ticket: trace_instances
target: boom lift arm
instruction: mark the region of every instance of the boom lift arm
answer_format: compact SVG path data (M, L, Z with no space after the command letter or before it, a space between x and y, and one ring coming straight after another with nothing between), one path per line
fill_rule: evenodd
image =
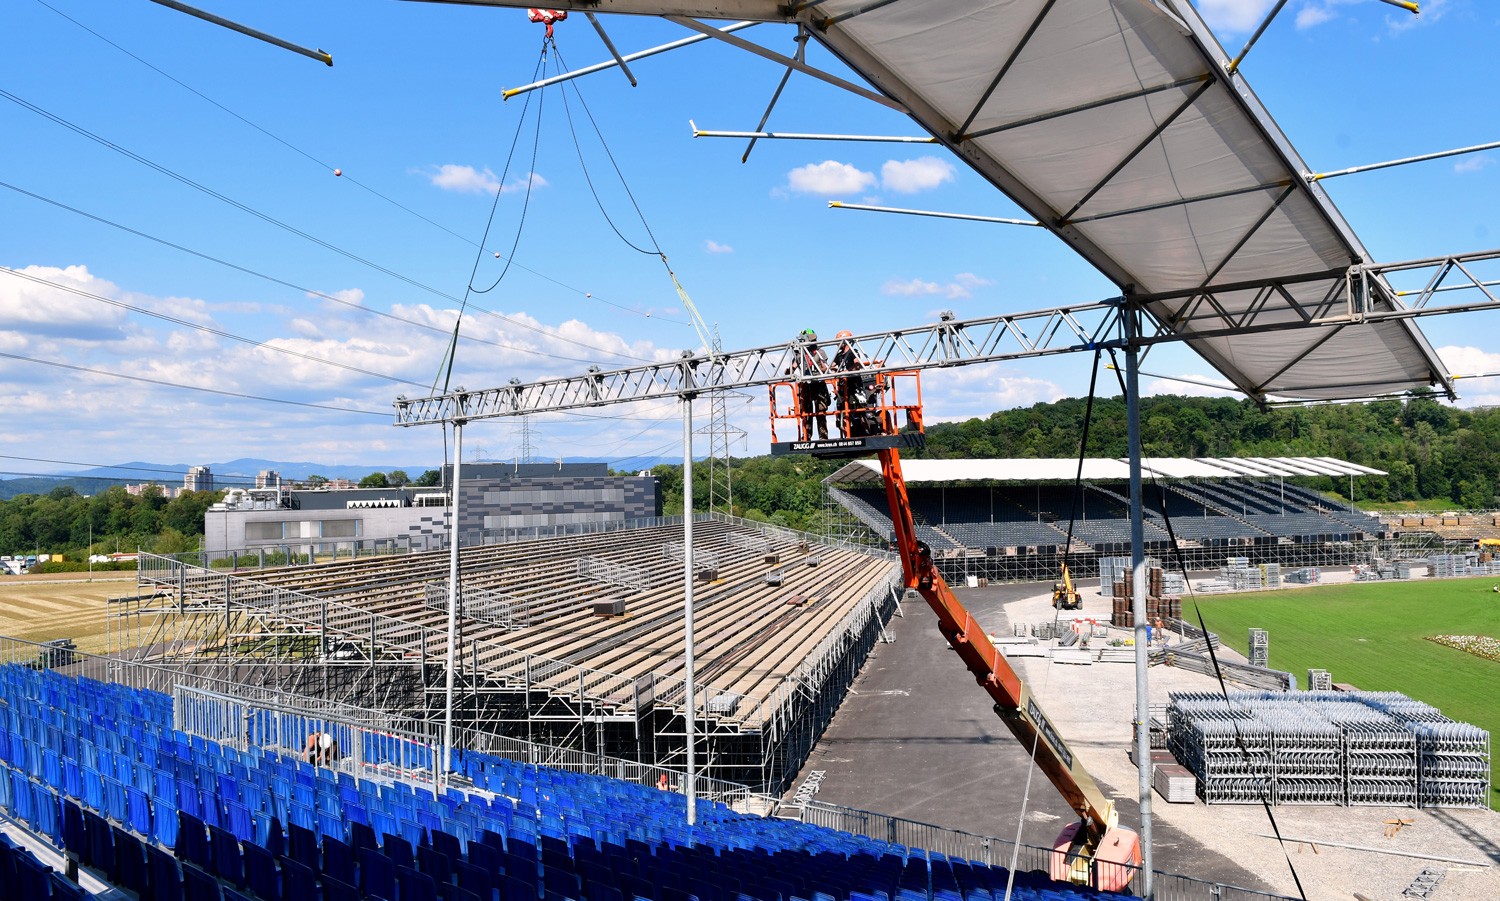
M906 587L921 594L938 617L940 631L993 700L996 713L1025 748L1034 748L1034 761L1081 819L1060 834L1050 868L1053 878L1091 884L1102 890L1124 889L1142 860L1137 833L1119 826L1114 801L1108 800L1047 718L1025 684L952 591L934 565L929 547L917 539L915 523L905 486L898 449L888 448L878 451Z

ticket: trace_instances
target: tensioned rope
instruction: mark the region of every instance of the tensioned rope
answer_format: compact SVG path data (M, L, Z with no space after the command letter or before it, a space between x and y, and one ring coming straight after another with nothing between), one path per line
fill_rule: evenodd
M1164 489L1153 472L1151 480L1158 493L1158 503L1169 544L1178 569L1182 576L1198 623L1205 636L1209 636L1201 607L1198 603L1189 578L1184 554L1177 541L1168 511ZM1282 851L1300 897L1305 901L1307 897L1277 822L1270 802L1268 790L1262 790L1260 800L1278 844ZM1228 703L1228 687L1211 638L1205 641L1220 692ZM1231 718L1230 722L1233 727L1237 746L1243 758L1248 762L1250 754L1237 720ZM1110 352L1114 370L1120 386L1122 397L1128 397L1119 361L1111 347ZM1141 724L1149 729L1149 723ZM1148 761L1141 761L1145 765L1150 765Z

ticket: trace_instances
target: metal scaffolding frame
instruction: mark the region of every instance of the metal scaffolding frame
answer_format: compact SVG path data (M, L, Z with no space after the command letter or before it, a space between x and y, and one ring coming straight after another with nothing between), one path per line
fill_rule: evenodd
M138 594L110 601L107 642L111 657L196 673L201 677L366 708L382 709L439 727L452 711L453 747L473 747L505 737L543 743L572 752L622 758L686 771L686 743L691 733L700 747L694 773L778 793L788 786L896 610L897 597L888 578L872 588L767 699L756 700L714 687L720 667L708 660L687 704L687 686L681 679L653 674L630 679L568 661L486 646L458 631L451 659L444 633L400 618L375 614L334 601L155 555L143 554L138 562ZM695 518L740 526L742 539L818 541L825 539L707 512ZM447 605L447 586L425 582L419 603ZM464 606L494 602L464 588ZM694 730L689 733L686 713L694 710Z

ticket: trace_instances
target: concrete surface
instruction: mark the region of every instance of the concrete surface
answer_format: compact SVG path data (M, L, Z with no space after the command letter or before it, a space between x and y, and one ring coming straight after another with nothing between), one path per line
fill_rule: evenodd
M1046 847L1072 815L1040 771L1035 772L1021 819L1029 762L1026 754L992 711L990 700L938 634L935 616L919 598L903 602L904 617L893 620L894 643L879 645L795 783L815 769L826 772L816 799L989 836L1016 839ZM1293 867L1307 899L1395 899L1426 866L1442 869L1446 875L1433 900L1500 898L1500 814L1485 810L1419 810L1408 808L1281 806L1272 808L1280 833L1298 841L1279 846L1263 806L1171 804L1152 794L1154 869L1298 897ZM1138 772L1127 756L1133 735L1134 666L1128 663L1055 664L1044 658L1021 658L1014 661L1049 717L1106 793L1116 799L1123 824L1139 829ZM978 621L995 637L1010 636L1012 623L1051 620L1050 583L956 590ZM1212 678L1161 666L1149 670L1151 703L1165 704L1170 691L1218 690ZM1085 613L1107 623L1111 602L1086 581L1082 587ZM1386 819L1413 820L1388 838ZM1466 863L1432 861L1401 854L1447 857ZM1328 573L1327 581L1347 581L1348 571ZM1332 847L1324 842L1364 846L1378 851Z

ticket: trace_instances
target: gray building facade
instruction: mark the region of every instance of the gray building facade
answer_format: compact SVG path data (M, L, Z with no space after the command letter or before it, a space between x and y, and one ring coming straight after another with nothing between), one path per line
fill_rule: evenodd
M445 488L407 486L399 488L316 490L235 489L205 514L205 552L216 557L235 551L286 548L305 552L306 548L435 549L447 545L449 509ZM460 531L464 544L483 542L487 533L629 521L660 515L661 499L657 480L649 475L611 476L606 464L521 464L475 463L461 466Z

